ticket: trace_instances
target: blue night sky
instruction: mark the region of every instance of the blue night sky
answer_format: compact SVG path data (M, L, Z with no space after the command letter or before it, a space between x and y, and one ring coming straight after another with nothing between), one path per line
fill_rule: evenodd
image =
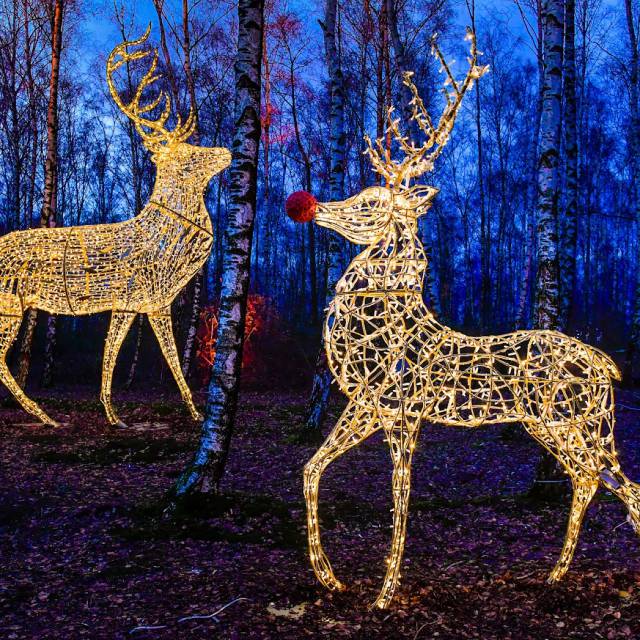
M113 21L113 4L111 0L89 0L84 4L83 19L79 28L96 51L108 51L119 42L119 36ZM520 56L532 55L524 41L528 42L528 37L523 27L519 12L514 0L478 0L476 11L479 21L488 16L495 17L499 14L501 21L506 22L513 31L521 36L523 40ZM310 3L303 0L294 0L280 5L306 18L308 32L311 39L320 42L322 36L318 21L322 14L324 4L319 0ZM157 24L156 14L151 0L135 0L127 3L128 16L133 16L140 29L150 21L155 28ZM462 30L469 22L465 1L454 3L455 16ZM605 4L615 5L615 0L606 0ZM179 14L178 6L171 13ZM167 7L171 6L171 0L167 0Z

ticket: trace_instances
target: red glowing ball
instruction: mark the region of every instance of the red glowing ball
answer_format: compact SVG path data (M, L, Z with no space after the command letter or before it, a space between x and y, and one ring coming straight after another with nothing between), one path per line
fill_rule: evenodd
M313 220L316 212L317 200L313 195L305 191L298 191L291 194L287 199L285 205L285 209L288 216L294 221L300 223L304 223Z

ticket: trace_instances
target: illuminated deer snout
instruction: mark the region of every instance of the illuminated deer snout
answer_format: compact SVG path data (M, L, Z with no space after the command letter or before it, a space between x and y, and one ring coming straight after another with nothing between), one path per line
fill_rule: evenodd
M305 192L297 192L288 197L286 209L289 217L298 223L313 220L319 225L338 233L355 244L367 245L377 241L385 232L392 221L405 222L415 222L419 216L427 212L438 189L431 187L418 187L396 191L390 188L381 186L373 186L365 189L358 194L343 201L321 203Z

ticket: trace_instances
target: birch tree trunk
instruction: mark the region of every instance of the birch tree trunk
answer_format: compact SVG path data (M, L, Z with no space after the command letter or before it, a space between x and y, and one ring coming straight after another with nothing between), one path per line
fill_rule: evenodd
M636 226L638 237L635 246L640 258L640 113L639 102L640 63L638 47L638 37L635 27L635 19L633 12L632 0L625 0L626 19L630 50L629 63L629 91L631 122L631 129L629 137L629 150L632 179L632 195L634 199L633 203L636 214ZM624 367L624 376L627 383L632 383L639 376L640 368L640 272L638 272L635 292L630 341L627 348Z
M263 30L264 0L240 0L238 8L239 21L238 48L235 66L235 127L231 173L230 201L226 238L216 354L208 394L198 451L169 494L173 504L198 490L210 471L213 490L218 491L227 460L236 414L241 368L246 308L250 271L250 262L256 203L260 133L261 65Z
M543 91L537 184L538 188L537 232L538 264L536 283L536 329L558 329L559 319L558 232L558 192L560 160L562 69L564 7L562 0L542 0L542 19L544 36L543 49L544 68L542 92ZM531 493L537 497L547 499L557 498L564 493L565 483L555 459L545 450L538 465L535 483Z
M577 127L576 82L575 39L575 0L565 0L564 78L564 103L565 107L564 120L566 201L563 215L559 222L560 238L559 250L560 296L559 312L560 316L559 325L564 331L571 319L576 276L577 227L578 202L578 152Z
M60 61L62 45L62 28L64 5L64 0L53 0L51 73L49 99L47 114L47 153L45 167L45 181L41 222L42 227L55 227L57 222L58 160L58 96ZM48 314L47 321L42 379L42 385L46 387L51 386L53 379L53 368L56 337L56 315Z
M49 93L47 113L47 151L45 165L43 200L40 227L56 227L57 200L58 158L58 96L60 61L62 45L62 28L64 5L64 0L53 0L51 19L51 59ZM29 370L32 346L37 317L36 309L30 309L27 315L26 325L19 356L19 369L17 379L21 387L25 385ZM46 387L51 383L55 337L55 316L49 315L47 321L44 367L42 381Z
M544 32L544 72L542 109L537 183L538 187L538 214L537 218L538 264L536 284L536 327L540 329L558 329L559 315L558 238L557 228L558 218L558 186L560 158L563 24L563 0L544 0L542 4L542 17Z
M344 200L345 148L344 111L344 81L337 44L336 30L337 8L337 0L327 0L325 7L325 21L321 25L324 33L325 55L330 82L330 201ZM312 389L305 416L301 439L306 440L319 440L321 436L321 429L328 405L332 376L327 363L324 341L322 339L316 361ZM333 297L336 284L340 276L340 242L337 233L329 233L328 248L328 268L326 284L325 304L329 303Z

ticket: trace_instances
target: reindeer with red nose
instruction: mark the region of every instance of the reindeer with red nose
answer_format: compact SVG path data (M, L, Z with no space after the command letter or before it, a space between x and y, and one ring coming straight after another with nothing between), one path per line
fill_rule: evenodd
M369 188L343 202L316 203L309 194L293 194L288 209L294 219L315 218L316 222L367 248L354 259L337 285L335 297L329 308L323 334L331 373L350 402L335 427L304 469L304 489L307 506L310 559L319 581L330 589L342 589L321 546L318 516L318 492L321 475L331 462L382 428L390 447L393 466L392 489L394 503L392 545L383 586L374 605L386 609L399 582L410 491L411 460L422 420L458 427L474 427L495 423L518 422L561 463L571 480L574 492L564 548L548 580L557 581L565 574L573 556L583 516L600 482L626 503L633 527L640 528L640 486L628 480L619 467L613 439L614 409L611 379L619 379L619 372L608 355L556 331L520 331L499 336L470 337L440 324L423 302L423 282L428 262L417 232L417 218L427 212L438 189L411 185L412 180L432 169L449 136L464 95L488 69L478 65L474 33L468 32L471 48L468 73L462 82L457 82L434 42L434 51L447 75L446 106L437 125L431 120L408 72L403 79L412 94L412 120L427 139L418 147L401 134L390 109L387 126L405 157L400 162L389 158L381 140L366 143L373 167L388 184Z

